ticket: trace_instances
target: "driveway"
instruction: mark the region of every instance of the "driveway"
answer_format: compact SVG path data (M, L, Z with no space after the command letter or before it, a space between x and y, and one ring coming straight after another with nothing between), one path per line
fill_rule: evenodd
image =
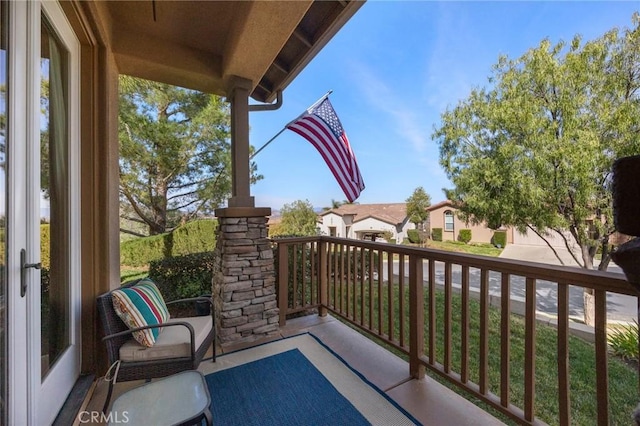
M508 244L502 252L499 257L504 258L558 265L564 264L566 266L575 266L579 267L578 263L574 260L569 251L565 248L554 248L562 260L563 263L560 262L553 252L552 249L546 246L515 244ZM580 254L576 253L579 259Z

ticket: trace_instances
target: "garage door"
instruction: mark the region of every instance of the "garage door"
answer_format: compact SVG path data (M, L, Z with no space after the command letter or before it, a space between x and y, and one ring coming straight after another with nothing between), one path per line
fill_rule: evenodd
M517 231L514 232L514 244L526 245L539 246L547 246L547 243L534 232L530 230L527 230L526 234L522 234ZM566 248L565 243L563 238L554 232L549 235L545 237L552 247ZM565 233L568 240L572 244L574 240L573 237L568 231Z

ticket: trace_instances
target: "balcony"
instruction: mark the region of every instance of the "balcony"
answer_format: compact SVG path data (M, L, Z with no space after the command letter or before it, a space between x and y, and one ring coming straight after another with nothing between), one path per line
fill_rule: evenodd
M498 418L517 424L584 424L585 404L594 412L585 414L589 424L607 425L629 420L637 399L637 373L627 367L636 384L630 393L621 394L616 382L610 383L607 341L607 294L614 293L638 298L622 275L378 243L329 237L279 239L275 243L280 331L268 339L221 348L221 352L228 352L309 331L423 424L502 424ZM592 289L595 297L595 328L583 327L594 343L584 343L592 354L586 385L572 376L576 355L572 353L577 309L570 296L583 289ZM551 393L557 408L553 415L541 407L535 396ZM104 386L99 384L87 409L99 409L104 398ZM544 349L554 352L556 361L552 368L539 362L539 353ZM538 315L542 303L547 312L549 299L558 305L553 319ZM624 399L623 413L613 413L611 398ZM114 398L121 392L140 383L117 384ZM476 405L449 389L456 389L481 405ZM541 375L552 376L553 386L539 379ZM203 362L199 368L206 374L209 362ZM544 287L545 299L537 294Z

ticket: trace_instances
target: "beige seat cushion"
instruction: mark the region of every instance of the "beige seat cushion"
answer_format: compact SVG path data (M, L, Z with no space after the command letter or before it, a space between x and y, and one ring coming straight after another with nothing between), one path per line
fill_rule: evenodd
M147 361L151 360L184 357L190 357L190 337L188 329L183 326L174 326L170 327L164 327L157 337L155 344L151 347L146 347L137 342L133 338L121 346L119 352L121 361L125 362L138 361ZM171 318L166 324L178 322L188 322L193 326L195 334L195 346L196 350L200 347L211 330L212 326L212 320L211 316L198 316L200 317L176 318Z

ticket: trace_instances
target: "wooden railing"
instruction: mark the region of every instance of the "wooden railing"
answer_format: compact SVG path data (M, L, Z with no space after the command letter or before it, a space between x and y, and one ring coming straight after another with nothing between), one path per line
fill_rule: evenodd
M635 290L618 274L426 249L322 236L318 237L277 239L278 300L281 326L285 324L287 315L318 308L320 315L330 312L408 356L411 377L423 378L426 367L521 424L541 424L535 413L536 335L537 287L556 285L557 323L557 393L560 425L571 425L569 353L570 313L575 307L570 302L570 285L592 290L595 298L595 358L597 425L609 425L609 392L606 324L607 320L607 292L637 297ZM524 317L524 328L523 403L515 405L511 390L512 370L511 357L512 343L511 316L516 311ZM499 323L499 350L499 380L489 378L490 304L497 297L500 312ZM477 365L471 366L470 353L472 345L478 345ZM470 306L480 306L473 314Z

